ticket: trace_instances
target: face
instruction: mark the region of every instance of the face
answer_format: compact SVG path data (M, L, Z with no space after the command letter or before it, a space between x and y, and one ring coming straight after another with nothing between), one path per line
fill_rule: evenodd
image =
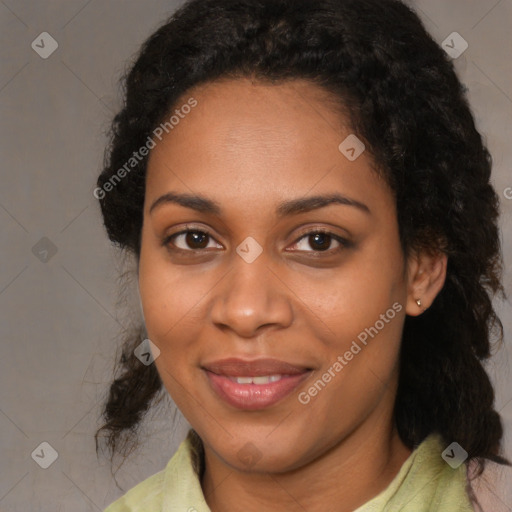
M396 390L398 355L407 297L406 269L400 243L393 193L376 173L368 150L358 156L353 141L338 147L353 132L324 92L309 82L297 81L269 86L242 79L212 83L190 90L176 108L193 97L198 103L152 148L148 164L139 272L139 285L148 336L161 351L155 362L164 385L188 421L203 439L206 449L234 469L257 471L283 471L300 467L327 451L356 430L375 428L379 418L389 418ZM278 361L248 367L247 363L265 359ZM214 364L233 357L241 361Z

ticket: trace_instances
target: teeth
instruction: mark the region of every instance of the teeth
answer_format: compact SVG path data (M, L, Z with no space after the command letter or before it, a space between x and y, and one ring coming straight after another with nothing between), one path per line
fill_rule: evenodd
M258 376L260 377L255 377L252 379L254 384L266 384L270 382L270 376Z
M269 376L265 376L245 377L233 377L230 379L239 384L266 384L280 380L282 377L282 375L273 375Z
M237 383L242 384L251 384L252 382L252 378L250 377L236 377L235 379Z

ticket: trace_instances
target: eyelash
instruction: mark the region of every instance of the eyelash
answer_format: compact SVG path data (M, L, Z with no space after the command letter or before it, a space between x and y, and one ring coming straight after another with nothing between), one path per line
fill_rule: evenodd
M315 234L321 234L330 236L334 240L338 242L340 246L334 249L330 249L323 251L306 251L300 250L291 252L296 252L309 253L317 255L322 254L326 254L331 255L336 254L344 249L348 248L352 245L348 240L327 230L319 228L316 228L301 234L301 235L292 245L296 245L303 239ZM162 243L169 251L195 254L207 251L206 248L200 249L184 249L173 247L175 248L170 247L172 240L181 235L185 235L191 233L201 234L205 235L211 239L216 240L208 232L201 229L186 229L165 237Z

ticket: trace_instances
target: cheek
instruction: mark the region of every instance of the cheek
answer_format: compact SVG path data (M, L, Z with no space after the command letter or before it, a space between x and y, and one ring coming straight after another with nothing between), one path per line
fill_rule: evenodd
M182 403L186 396L184 389L192 389L189 374L189 368L194 362L190 355L195 353L193 346L199 338L199 330L202 323L198 321L197 314L201 304L200 297L203 287L199 278L192 278L165 260L160 251L142 246L139 267L139 287L148 337L160 350L160 355L155 361L156 367L166 389L180 409L186 410L186 403Z
M388 235L359 251L325 281L325 286L310 286L307 305L317 314L310 317L315 322L317 335L329 328L327 337L323 337L324 366L323 371L330 371L336 375L329 384L329 398L325 394L325 401L319 400L315 407L329 409L331 403L341 404L339 408L323 412L337 417L347 413L347 407L356 416L373 407L392 378L397 365L402 331L405 314L405 282L403 276L403 258L398 244ZM358 403L347 401L349 396L360 396ZM337 356L343 357L341 363ZM338 366L333 367L338 360ZM326 374L326 379L332 378Z
M159 344L166 345L168 339L177 339L175 333L184 330L194 331L201 324L197 322L202 303L202 299L206 297L212 285L208 281L208 273L197 272L188 267L182 269L168 261L162 249L153 248L148 245L142 247L139 265L139 287L148 335L152 336Z
M297 274L295 278L294 289L305 289L304 302L322 322L340 342L339 349L377 322L381 325L381 315L385 314L385 320L391 319L384 329L395 336L400 333L400 321L396 322L398 305L392 310L393 303L404 307L406 284L403 278L403 266L401 253L392 246L387 248L381 243L372 243L372 245L353 253L342 266L326 275L320 282Z

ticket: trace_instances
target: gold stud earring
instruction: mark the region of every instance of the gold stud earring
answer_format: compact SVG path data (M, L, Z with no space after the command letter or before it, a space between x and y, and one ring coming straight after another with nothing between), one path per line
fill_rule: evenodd
M421 307L421 299L416 299L416 304L417 302L418 307Z

